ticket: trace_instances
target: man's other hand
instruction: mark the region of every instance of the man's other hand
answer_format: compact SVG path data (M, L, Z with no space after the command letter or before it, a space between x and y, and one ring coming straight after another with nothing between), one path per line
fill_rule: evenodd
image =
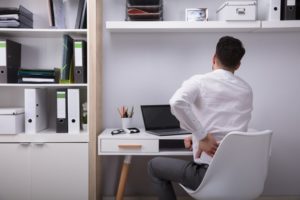
M192 136L191 136L184 138L184 145L186 149L192 150Z
M217 142L211 133L208 133L206 137L203 139L199 141L198 152L197 150L196 158L200 158L200 157L203 151L204 152L210 156L213 157L217 149L219 144Z

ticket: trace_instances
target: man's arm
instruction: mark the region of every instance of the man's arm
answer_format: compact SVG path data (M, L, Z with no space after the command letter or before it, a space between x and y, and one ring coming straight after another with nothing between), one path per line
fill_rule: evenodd
M206 137L206 133L203 132L203 130L202 126L200 122L196 117L192 110L191 106L195 101L200 92L199 87L199 83L194 79L196 78L191 78L183 83L181 87L181 88L178 89L170 100L171 110L172 114L179 120L182 127L187 130L194 134L197 139L197 140L201 140Z

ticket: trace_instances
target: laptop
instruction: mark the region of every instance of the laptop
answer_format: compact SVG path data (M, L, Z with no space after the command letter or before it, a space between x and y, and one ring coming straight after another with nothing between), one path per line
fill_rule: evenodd
M142 105L141 107L143 119L146 131L149 133L161 136L177 135L190 134L189 132L180 128L180 124L176 117L172 115L170 107L170 105Z

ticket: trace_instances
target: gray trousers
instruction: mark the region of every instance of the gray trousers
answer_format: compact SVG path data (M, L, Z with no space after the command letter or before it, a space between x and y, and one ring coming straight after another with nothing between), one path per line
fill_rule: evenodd
M191 161L187 161L173 158L163 157L156 157L149 161L148 166L148 172L150 176L154 186L154 188L158 196L159 200L176 200L176 196L174 190L172 186L172 182L179 183L190 189L194 190L198 188L206 172L208 165L206 164L197 164Z

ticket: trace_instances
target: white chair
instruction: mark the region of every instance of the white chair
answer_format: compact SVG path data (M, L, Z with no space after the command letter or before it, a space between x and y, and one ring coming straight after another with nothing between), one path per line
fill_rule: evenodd
M263 191L265 180L267 176L269 158L271 151L271 143L272 131L266 130L267 131L255 132L232 132L225 136L216 152L200 186L194 191L182 186L193 198L200 200L253 200L260 196Z

